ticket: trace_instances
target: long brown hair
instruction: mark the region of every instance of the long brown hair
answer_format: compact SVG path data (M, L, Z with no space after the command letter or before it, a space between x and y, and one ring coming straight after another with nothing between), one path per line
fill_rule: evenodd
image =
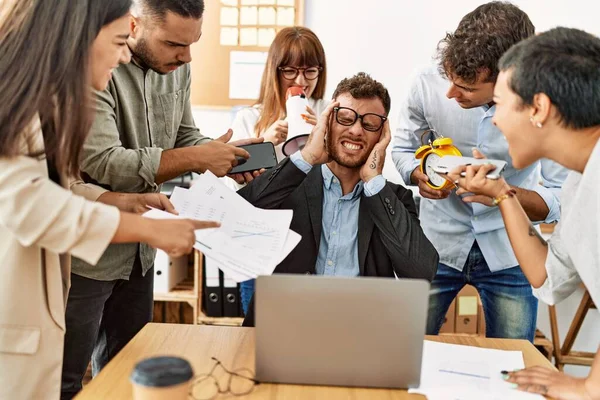
M0 105L0 157L18 156L20 143L38 114L44 128L45 154L61 173L76 175L79 170L79 156L91 124L91 84L88 65L91 46L103 26L127 14L131 6L131 0L5 0L0 2L0 91L2 98Z
M319 39L310 29L303 27L288 27L279 31L269 49L266 65L262 78L259 98L256 104L261 105L261 114L255 126L255 132L258 136L277 120L285 116L285 99L281 92L279 67L290 65L303 66L318 66L322 68L319 75L317 84L311 98L322 99L325 93L326 79L326 61L324 49Z

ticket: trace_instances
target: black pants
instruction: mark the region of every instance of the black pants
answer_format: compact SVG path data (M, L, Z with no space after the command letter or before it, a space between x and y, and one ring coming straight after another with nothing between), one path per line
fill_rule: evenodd
M90 279L73 274L71 276L71 283L66 312L66 329L61 388L61 400L71 399L82 389L82 381L91 358L92 364L92 372L94 376L153 318L153 267L143 277L139 255L136 260L129 280L102 281Z

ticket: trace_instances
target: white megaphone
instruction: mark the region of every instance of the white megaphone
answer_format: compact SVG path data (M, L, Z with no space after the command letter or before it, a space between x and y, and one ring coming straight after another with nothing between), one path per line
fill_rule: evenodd
M302 88L294 86L287 89L286 97L286 110L288 126L288 133L287 140L282 147L282 152L285 156L289 156L300 150L304 147L314 126L302 119L302 115L307 113L308 100Z

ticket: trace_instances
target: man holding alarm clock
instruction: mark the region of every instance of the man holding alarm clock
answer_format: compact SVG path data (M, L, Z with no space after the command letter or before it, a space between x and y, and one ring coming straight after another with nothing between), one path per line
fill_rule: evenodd
M427 329L428 335L438 333L450 304L465 284L471 284L478 290L484 308L487 337L516 338L533 340L536 327L537 303L529 283L520 268L510 244L501 215L492 198L469 194L436 174L437 164L446 155L463 155L505 161L504 178L516 193L529 218L535 223L557 221L560 215L559 191L566 174L565 169L545 159L520 170L513 167L505 138L492 122L496 108L492 98L498 71L497 65L500 58L511 46L535 33L533 24L525 13L511 3L494 1L480 6L462 18L455 32L447 34L438 47L439 67L422 70L412 85L408 99L402 108L394 140L393 159L405 182L418 186L421 197L421 218L423 229L440 254L438 272L432 284Z
M290 228L302 236L300 243L275 269L275 273L306 274L355 277L360 276L394 277L433 280L439 260L436 250L421 229L411 191L402 186L387 182L382 174L387 147L391 140L388 116L391 102L387 88L362 72L339 83L333 95L333 101L320 116L304 147L285 159L275 168L256 179L237 192L255 206L267 209L290 209L294 211ZM251 301L244 325L254 326L254 302Z

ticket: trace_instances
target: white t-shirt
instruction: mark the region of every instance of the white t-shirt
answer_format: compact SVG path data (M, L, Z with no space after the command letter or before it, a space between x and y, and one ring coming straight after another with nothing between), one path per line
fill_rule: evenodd
M548 253L546 261L546 267L548 276L544 284L539 288L533 290L535 296L546 303L555 304L565 299L575 291L581 282L586 286L594 303L600 306L600 144L599 140L590 157L583 174L576 172L571 172L563 184L561 195L561 219L557 225L548 243Z
M256 136L254 128L260 116L261 108L260 104L255 106L246 108L239 110L232 124L233 135L232 141ZM329 101L324 99L316 99L308 98L308 104L318 117L325 109L329 103ZM278 144L275 148L278 162L285 158L281 149L283 144ZM260 132L261 135L264 132Z

